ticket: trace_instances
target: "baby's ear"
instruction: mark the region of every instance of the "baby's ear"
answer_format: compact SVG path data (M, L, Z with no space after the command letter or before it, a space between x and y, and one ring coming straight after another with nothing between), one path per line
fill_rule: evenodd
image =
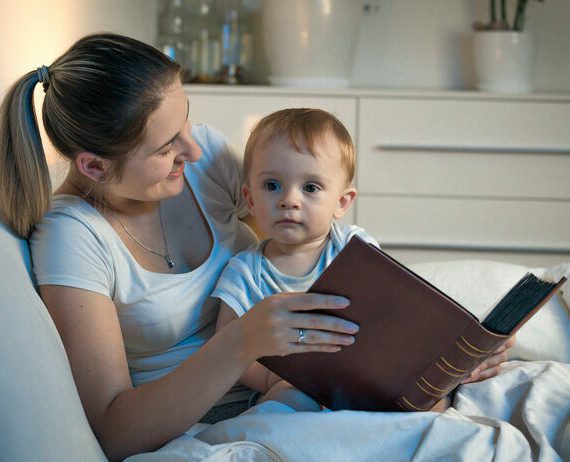
M337 207L333 215L335 219L339 219L343 217L349 209L352 203L355 199L357 195L357 191L356 188L351 186L344 190L342 194L339 199Z
M250 215L254 215L254 205L252 196L251 191L248 185L244 184L243 186L242 184L242 193L245 200L250 211Z

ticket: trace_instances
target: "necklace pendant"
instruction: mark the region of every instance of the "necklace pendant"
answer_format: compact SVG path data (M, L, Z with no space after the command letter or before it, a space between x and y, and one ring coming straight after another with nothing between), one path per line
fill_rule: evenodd
M163 257L164 258L166 262L169 269L170 269L174 268L174 263L168 254Z

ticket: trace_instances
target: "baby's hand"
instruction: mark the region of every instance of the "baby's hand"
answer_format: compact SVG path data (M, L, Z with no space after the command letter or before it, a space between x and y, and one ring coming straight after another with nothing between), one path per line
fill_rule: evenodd
M318 403L307 395L284 380L278 382L266 393L258 400L258 404L267 401L272 400L280 402L287 405L295 410L299 412L307 411L312 412L320 411L321 407Z

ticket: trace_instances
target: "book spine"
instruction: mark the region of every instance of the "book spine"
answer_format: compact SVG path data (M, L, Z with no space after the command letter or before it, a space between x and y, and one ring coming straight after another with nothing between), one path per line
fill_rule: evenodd
M471 320L465 329L446 350L444 350L431 366L426 369L389 407L389 411L428 411L439 401L446 396L458 386L464 378L468 377L472 371L483 362L503 343L507 340L509 336L497 334L488 331L475 320Z

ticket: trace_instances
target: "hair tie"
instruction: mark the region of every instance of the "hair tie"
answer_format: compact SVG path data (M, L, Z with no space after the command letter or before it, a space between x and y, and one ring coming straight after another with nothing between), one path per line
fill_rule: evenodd
M49 85L50 78L49 73L49 68L44 65L39 68L37 68L36 73L37 73L38 81L43 84L44 92L48 90L47 89Z

